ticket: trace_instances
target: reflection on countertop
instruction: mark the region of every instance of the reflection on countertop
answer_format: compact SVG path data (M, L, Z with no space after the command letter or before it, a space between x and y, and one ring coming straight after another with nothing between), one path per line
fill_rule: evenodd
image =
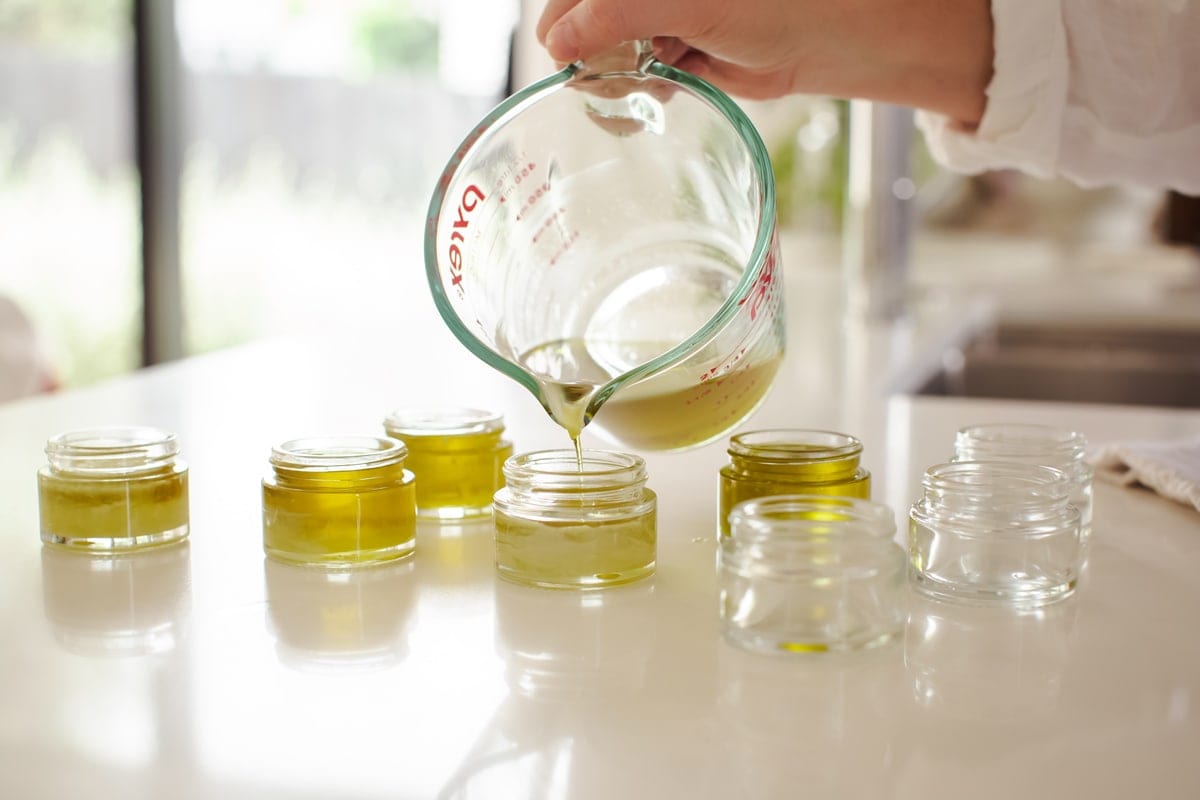
M630 704L637 705L646 688L648 667L656 645L655 588L653 578L635 584L588 592L546 590L495 580L496 650L505 662L505 680L510 692L481 733L465 760L439 793L438 798L567 796L575 786L597 787L611 781L616 761L602 746L614 729L628 722Z
M869 651L838 653L761 655L724 643L717 655L718 715L728 768L737 773L726 777L728 792L747 797L795 797L800 786L805 797L888 797L897 763L894 754L903 734L903 687L896 677L899 648L895 643Z
M76 552L43 545L41 556L44 612L58 642L71 653L92 656L137 656L165 653L173 649L179 638L179 628L190 608L190 544L184 543L119 555Z
M934 714L997 722L1027 720L1051 713L1060 695L1079 604L1076 596L1027 613L1005 608L948 604L911 593L909 619L904 642L905 664L912 680L913 697L918 706Z
M276 650L282 662L296 669L318 671L371 670L387 668L404 659L408 651L407 636L415 621L416 594L412 561L350 570L334 571L282 563L264 558L269 630L276 639Z

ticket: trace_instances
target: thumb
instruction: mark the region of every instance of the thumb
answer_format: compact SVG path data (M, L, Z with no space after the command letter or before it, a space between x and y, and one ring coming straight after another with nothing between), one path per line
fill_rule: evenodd
M652 0L648 2L632 2L628 0L581 0L557 20L547 31L544 42L549 55L558 62L564 63L588 58L611 49L625 41L663 36L678 35L679 9L688 5L674 0Z

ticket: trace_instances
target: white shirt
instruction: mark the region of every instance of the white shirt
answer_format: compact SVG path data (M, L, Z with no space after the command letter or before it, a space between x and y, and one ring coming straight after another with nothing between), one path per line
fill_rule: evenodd
M1200 0L992 0L995 58L986 111L976 132L964 132L943 116L923 112L917 116L935 158L956 171L976 172L1013 167L1040 177L1062 175L1083 186L1130 184L1175 189L1186 194L1200 194Z

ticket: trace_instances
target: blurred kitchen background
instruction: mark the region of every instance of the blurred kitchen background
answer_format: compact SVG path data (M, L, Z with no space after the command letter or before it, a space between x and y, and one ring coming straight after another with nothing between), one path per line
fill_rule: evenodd
M58 385L80 386L157 362L277 335L402 313L421 285L423 217L435 180L452 149L503 94L553 69L529 34L542 0L0 0L0 291L27 314ZM935 167L908 115L822 98L806 97L746 105L768 144L777 173L787 269L833 274L864 272L873 290L864 313L903 317L914 303L960 304L978 297L1015 309L1076 302L1083 294L1098 307L1157 315L1170 297L1170 314L1200 328L1196 201L1149 190L1080 188L1003 172L963 178ZM874 129L886 142L851 136L851 117L862 131ZM883 251L874 265L862 242Z

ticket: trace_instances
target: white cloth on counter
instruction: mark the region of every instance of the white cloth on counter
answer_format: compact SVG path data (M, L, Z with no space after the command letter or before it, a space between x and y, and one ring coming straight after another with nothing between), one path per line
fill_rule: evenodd
M1126 485L1140 483L1167 497L1200 509L1200 438L1178 442L1125 442L1102 446L1088 459L1094 463L1098 475L1107 475Z
M954 170L971 173L1013 167L1040 177L1062 175L1081 185L1137 184L1200 195L1200 0L991 0L994 29L994 69L986 111L976 132L965 131L944 116L923 112L916 116L935 158Z

